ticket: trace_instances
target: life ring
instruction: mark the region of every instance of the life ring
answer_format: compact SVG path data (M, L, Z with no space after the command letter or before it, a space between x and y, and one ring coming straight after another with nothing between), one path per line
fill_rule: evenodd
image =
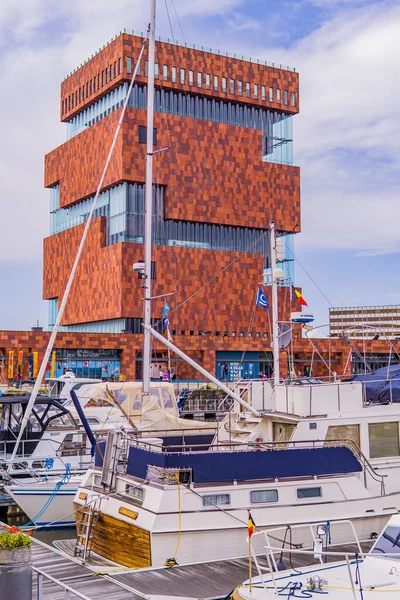
M255 444L255 448L253 445L256 451L261 451L261 444L265 444L265 440L264 437L260 432L256 431L257 432L253 432L250 436L249 441Z

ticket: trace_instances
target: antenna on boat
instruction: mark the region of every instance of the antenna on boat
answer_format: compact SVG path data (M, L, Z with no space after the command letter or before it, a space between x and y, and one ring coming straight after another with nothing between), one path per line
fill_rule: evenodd
M151 256L152 234L152 221L153 175L152 171L153 165L153 133L154 111L154 91L155 69L155 29L156 7L156 0L151 0L150 17L148 36L148 70L147 93L147 146L146 167L145 190L145 273L144 296L144 325L151 328ZM151 368L151 334L145 326L144 331L143 362L143 395L150 395Z
M274 375L274 386L279 384L280 369L279 358L279 336L278 313L278 302L277 289L278 273L276 267L276 241L274 220L272 220L270 224L270 242L271 264L271 274L272 296L272 315L273 329L272 333L273 337L273 353Z

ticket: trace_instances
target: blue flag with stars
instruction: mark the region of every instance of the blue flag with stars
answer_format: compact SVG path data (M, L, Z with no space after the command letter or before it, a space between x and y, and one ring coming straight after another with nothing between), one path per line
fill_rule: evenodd
M169 320L168 317L165 317L163 320L163 329L166 329L167 328L169 324Z
M260 289L258 289L256 303L256 305L260 306L268 310L269 312L270 308L269 303L267 298L264 292Z

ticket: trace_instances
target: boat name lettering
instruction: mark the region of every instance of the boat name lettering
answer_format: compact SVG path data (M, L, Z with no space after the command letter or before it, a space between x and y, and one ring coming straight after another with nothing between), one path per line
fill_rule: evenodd
M136 520L138 516L138 513L134 511L128 509L122 506L121 505L118 512L123 515L128 517L134 520Z

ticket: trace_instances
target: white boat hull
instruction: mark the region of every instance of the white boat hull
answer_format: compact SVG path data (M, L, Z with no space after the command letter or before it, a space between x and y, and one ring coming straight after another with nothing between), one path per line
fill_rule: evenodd
M67 483L62 485L60 489L54 492L58 479L45 482L19 485L14 484L5 488L21 509L36 526L43 526L66 527L75 525L75 521L73 505L73 500L78 488L81 478L74 477Z

